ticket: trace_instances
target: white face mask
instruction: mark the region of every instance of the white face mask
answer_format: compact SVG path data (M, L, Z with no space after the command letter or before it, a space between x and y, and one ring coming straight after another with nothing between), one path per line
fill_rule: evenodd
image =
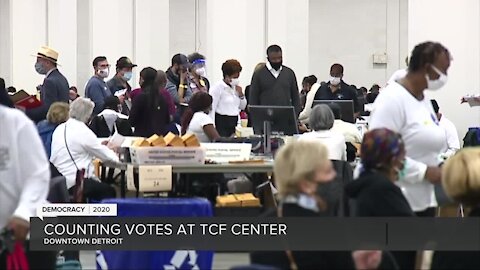
M197 68L195 71L197 75L204 77L206 77L206 71L205 67L200 67L202 68Z
M238 86L240 84L240 80L238 78L235 78L231 79L230 85L233 87Z
M439 76L439 78L435 80L431 80L428 75L428 74L425 75L427 82L427 88L434 91L439 89L443 87L447 82L448 80L448 76L444 74L444 73L434 66L432 64L432 68Z
M97 74L102 78L107 78L109 75L109 69L107 68L103 69L98 70Z
M330 77L330 84L336 86L340 84L341 80L341 78L339 77L332 77L334 76Z

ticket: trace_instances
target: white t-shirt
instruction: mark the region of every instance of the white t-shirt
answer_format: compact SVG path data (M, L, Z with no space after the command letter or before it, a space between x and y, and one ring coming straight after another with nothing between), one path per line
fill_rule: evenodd
M442 116L439 123L441 127L445 130L448 148L444 155L447 157L449 157L456 153L460 148L460 143L457 130L454 124L448 119L444 116L442 114Z
M405 179L396 183L402 190L410 205L414 211L422 211L428 208L437 206L434 190L434 186L425 179L424 180L427 166L438 166L440 162L439 157L446 149L446 138L444 129L439 126L438 122L429 98L425 98L421 101L417 100L409 91L395 81L387 86L385 90L381 92L374 104L369 123L370 130L378 128L387 128L400 134L405 143L407 158L407 173Z
M193 116L187 130L187 133L194 134L196 135L200 142L206 143L211 142L211 141L205 133L203 129L203 127L210 124L214 125L213 119L207 114L203 112L196 112Z
M340 160L345 161L347 160L346 151L346 143L345 138L343 134L334 132L329 130L325 131L316 131L305 133L299 136L299 140L305 140L322 143L326 147L328 151L328 155L330 160Z
M42 143L37 130L33 122L27 118L25 114L18 110L5 107L0 104L0 218L0 231L4 228L11 217L15 216L28 221L30 217L36 216L36 207L46 202L49 189L50 177L50 169L47 157Z
M331 130L333 132L339 133L344 135L346 141L352 143L360 144L362 141L362 137L360 132L356 125L351 123L346 122L342 120L335 120L334 124Z
M395 71L387 82L386 86L403 78L407 75L408 71L407 69L402 69Z

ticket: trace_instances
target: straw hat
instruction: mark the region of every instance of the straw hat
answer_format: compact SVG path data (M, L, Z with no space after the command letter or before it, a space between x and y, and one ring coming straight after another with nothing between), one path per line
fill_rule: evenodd
M47 46L42 46L38 51L36 55L33 55L50 61L54 63L57 63L58 57L59 56L58 52L51 48Z

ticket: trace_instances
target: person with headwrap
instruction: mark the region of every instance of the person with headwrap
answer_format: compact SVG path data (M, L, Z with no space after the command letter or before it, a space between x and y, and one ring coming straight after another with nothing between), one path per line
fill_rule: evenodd
M361 150L361 157L362 171L358 179L346 185L345 189L347 196L354 200L354 215L361 217L411 217L415 215L408 202L401 190L394 182L401 180L405 175L405 171L406 153L404 143L400 135L388 129L382 128L372 130L364 135ZM401 269L415 269L416 251L391 252Z

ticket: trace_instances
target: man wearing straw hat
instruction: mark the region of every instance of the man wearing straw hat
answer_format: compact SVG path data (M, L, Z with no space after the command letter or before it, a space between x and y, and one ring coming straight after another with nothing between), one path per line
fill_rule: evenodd
M46 46L42 46L36 54L37 60L35 64L35 70L40 74L45 76L45 78L40 89L42 105L36 108L27 110L26 113L30 119L32 119L35 123L45 119L48 110L51 104L55 102L62 102L69 103L69 85L67 79L61 74L57 68L58 52Z

